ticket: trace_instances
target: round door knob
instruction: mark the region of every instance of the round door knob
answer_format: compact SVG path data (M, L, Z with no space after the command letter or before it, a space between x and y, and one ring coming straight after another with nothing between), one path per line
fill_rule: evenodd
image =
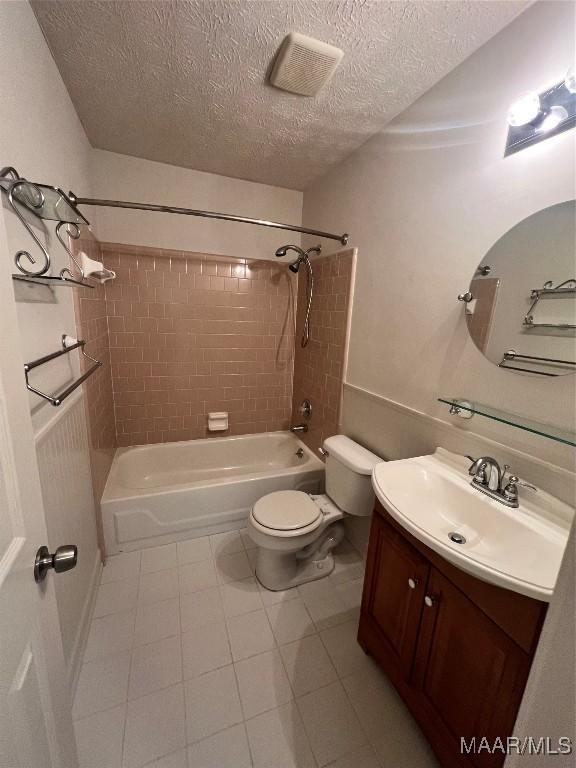
M419 580L417 579L409 578L408 580L408 584L411 589L415 589L419 582Z
M46 546L40 547L37 552L34 567L34 579L38 583L44 580L49 570L53 569L58 573L64 572L72 569L76 566L77 562L78 551L76 545L64 545L56 549L55 554L51 554Z
M426 595L424 599L426 606L431 607L432 607L438 602L436 598L432 596Z

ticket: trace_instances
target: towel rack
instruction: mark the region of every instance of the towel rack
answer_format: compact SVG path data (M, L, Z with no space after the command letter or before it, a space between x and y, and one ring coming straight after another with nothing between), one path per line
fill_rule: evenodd
M88 378L102 365L101 361L96 360L86 353L84 348L86 343L86 340L80 340L70 344L71 338L67 335L62 335L62 349L37 359L24 365L25 379L27 389L49 402L54 406L60 406L64 400ZM84 357L94 363L88 370L62 392L57 395L48 395L42 392L29 383L29 372L38 367L46 363L70 352L79 348Z
M537 364L543 363L546 364L570 366L576 366L576 362L567 360L525 355L518 353L514 350L509 350L504 353L501 362L497 365L502 368L527 372L550 377L556 377L562 374L535 370L537 369L525 368L516 366L506 365L508 361L523 360Z
M576 325L568 323L557 323L535 322L534 317L535 308L542 297L551 296L572 296L576 295L576 279L572 278L565 281L554 287L553 281L547 281L541 289L533 289L530 296L532 303L523 321L523 325L529 328L554 328L562 330L567 330L576 329Z

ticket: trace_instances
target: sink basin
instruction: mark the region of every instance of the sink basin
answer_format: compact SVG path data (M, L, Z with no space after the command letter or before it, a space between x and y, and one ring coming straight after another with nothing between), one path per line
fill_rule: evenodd
M374 468L372 481L376 495L394 519L416 538L457 567L485 581L537 599L548 601L552 595L574 512L570 507L542 490L535 491L520 487L519 508L511 509L472 488L467 470L470 463L467 459L439 448L433 455L380 463Z

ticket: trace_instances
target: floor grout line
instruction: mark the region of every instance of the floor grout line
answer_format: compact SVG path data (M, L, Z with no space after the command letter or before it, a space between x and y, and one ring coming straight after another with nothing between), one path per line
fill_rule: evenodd
M138 559L138 571L126 578L105 582L99 586L132 582L136 582L136 604L127 610L114 612L92 619L90 630L96 621L114 616L134 615L131 641L129 649L99 656L89 661L96 661L126 652L130 655L127 684L124 701L80 719L76 722L121 706L124 713L124 721L122 737L122 765L124 765L128 711L130 703L175 686L181 686L184 709L185 745L185 757L187 765L189 747L242 724L252 764L255 759L248 734L247 723L268 713L289 705L294 706L302 727L315 765L319 764L311 744L309 735L299 703L307 695L321 690L337 682L343 690L347 701L360 725L361 731L371 749L376 751L366 732L341 680L355 673L340 674L322 637L323 632L354 620L347 614L333 624L334 616L329 617L330 625L323 627L315 622L302 595L297 590L294 599L299 599L305 609L313 631L286 641L280 642L274 630L269 613L294 601L284 599L268 604L264 602L262 589L255 578L254 567L250 561L251 574L242 578L224 581L218 571L218 557L242 554L248 556L244 540L238 530L242 550L216 553L212 538L208 537L212 556L186 563L181 563L176 549L176 563L154 571L142 571L142 550ZM195 631L193 627L186 632L182 631L182 605L184 598L218 588L218 597L223 614L222 618L207 622L203 627L223 623L231 662L188 678L184 677L184 636ZM193 680L232 665L242 722L228 726L200 739L188 742L188 715L185 690L186 684ZM292 698L283 704L278 704L247 718L242 699L236 665L265 653L273 653L280 659L281 667L287 680ZM180 681L163 686L130 699L130 687L137 649L179 637L180 655ZM299 696L295 692L281 648L285 647L312 637L318 637L323 650L337 678ZM262 651L237 660L233 656L229 623L235 619L263 611L273 639L273 647L267 651ZM140 611L175 600L178 614L178 630L164 637L137 644L136 622ZM223 589L248 580L256 586L261 605L248 611L230 616L224 612ZM157 576L172 570L177 570L178 595L147 603L140 603L142 577ZM217 574L217 584L184 594L181 569L189 565L194 565L208 562L212 564ZM359 580L358 576L347 578L344 574L341 582L329 582L332 591L337 592L337 586ZM178 749L160 756L144 766L151 766L158 760L181 751ZM345 607L346 613L355 609Z

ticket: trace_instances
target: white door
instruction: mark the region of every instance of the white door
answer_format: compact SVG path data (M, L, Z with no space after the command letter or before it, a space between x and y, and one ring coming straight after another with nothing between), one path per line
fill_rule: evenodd
M23 362L19 349L19 335L11 280L12 258L8 251L2 214L0 210L0 768L76 768L77 761L58 616L53 583L53 578L74 578L74 572L58 575L51 571L43 583L36 584L33 571L36 550L47 543L47 537L39 477L26 391L23 378Z

